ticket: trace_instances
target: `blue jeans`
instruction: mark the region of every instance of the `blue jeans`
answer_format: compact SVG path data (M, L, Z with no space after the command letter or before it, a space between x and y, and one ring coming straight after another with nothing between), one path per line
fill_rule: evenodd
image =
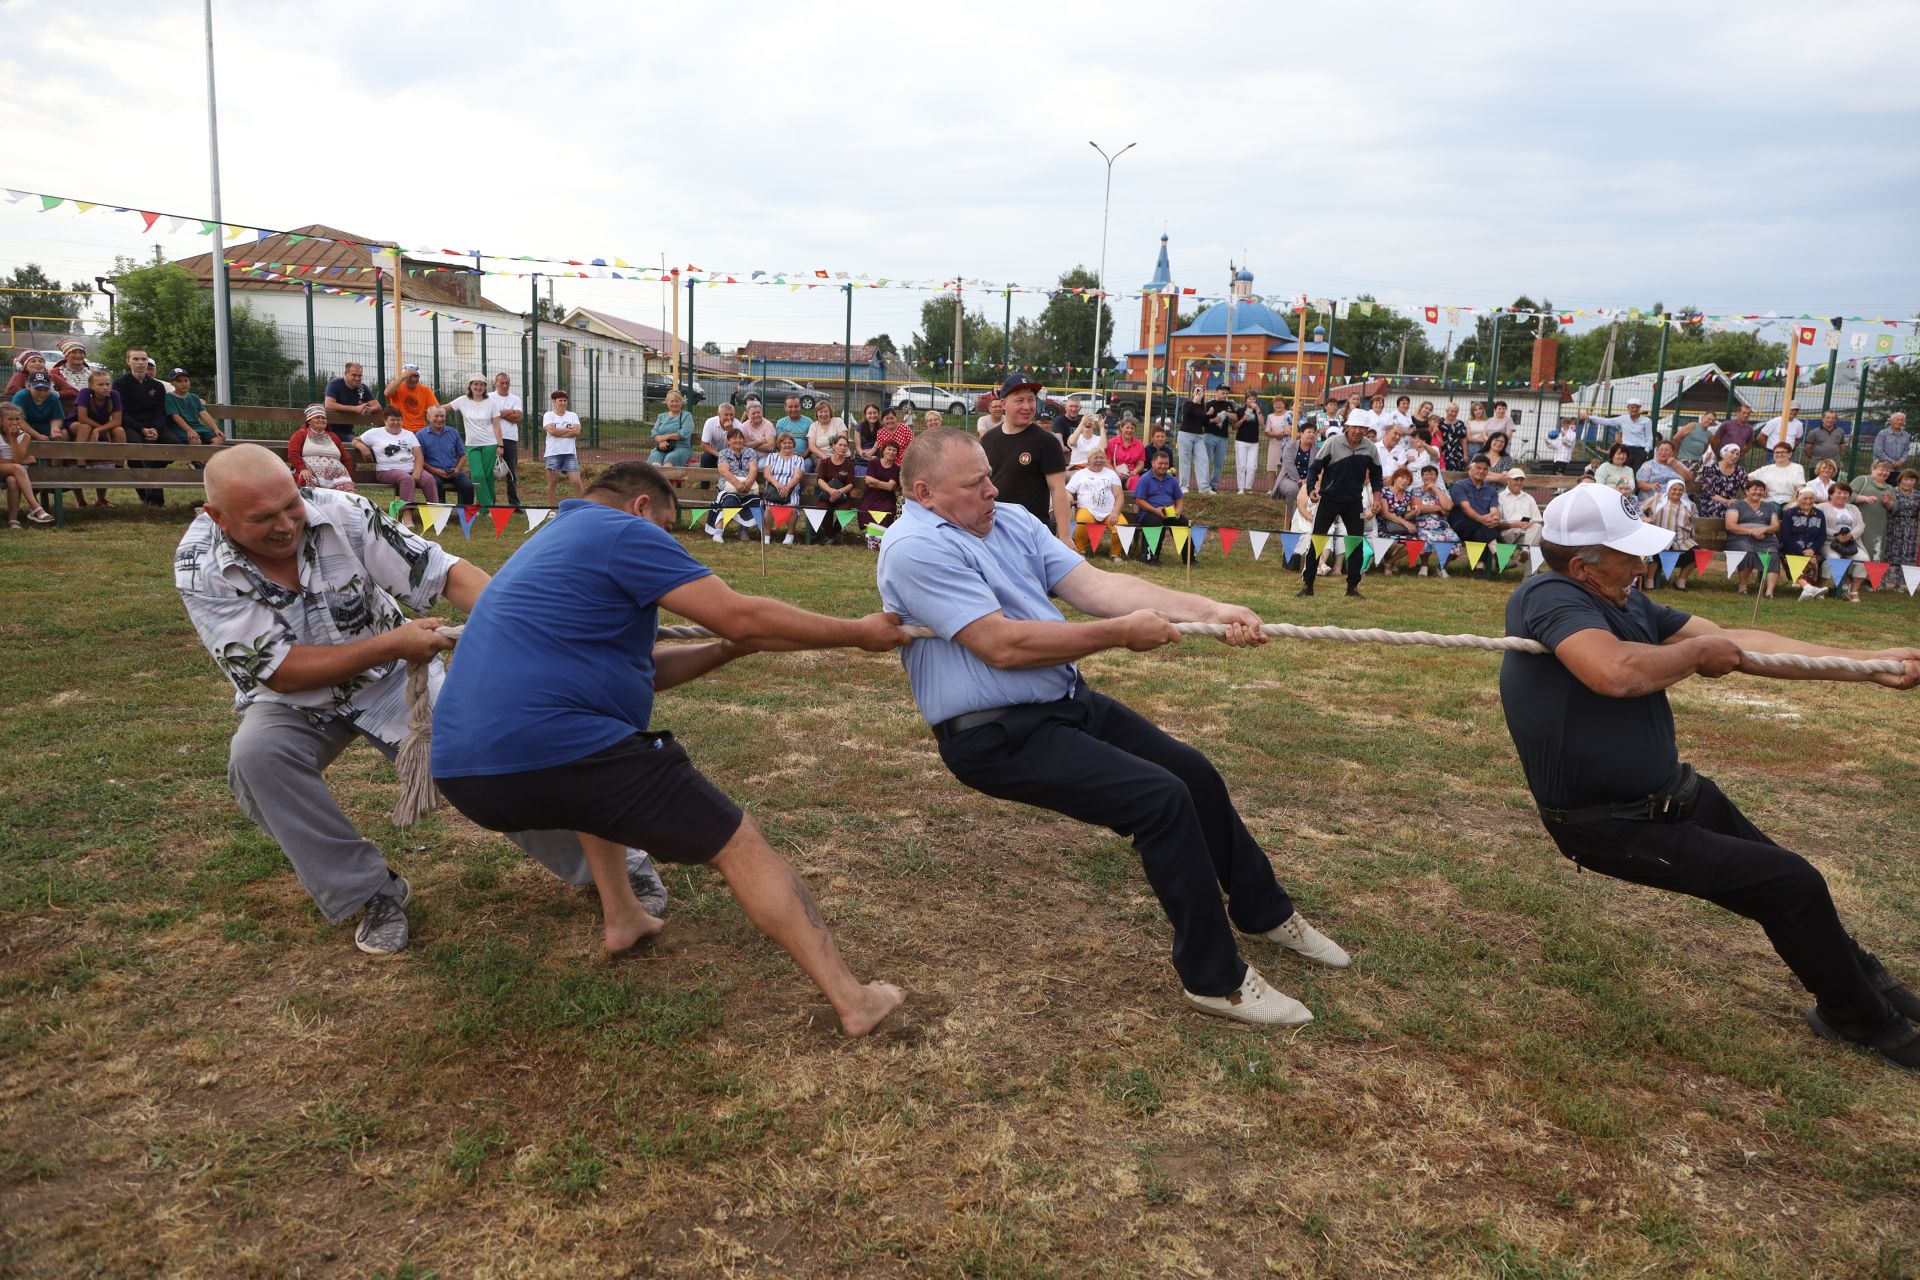
M1218 493L1223 475L1225 462L1228 451L1228 439L1223 436L1208 435L1203 437L1207 461L1205 490Z
M1205 438L1202 434L1180 431L1176 439L1178 478L1184 492L1192 492L1201 486L1196 483L1196 459L1203 469L1205 465Z

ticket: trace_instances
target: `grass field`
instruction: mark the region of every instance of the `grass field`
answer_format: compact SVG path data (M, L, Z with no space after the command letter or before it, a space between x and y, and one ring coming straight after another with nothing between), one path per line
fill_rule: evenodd
M1538 829L1502 722L1491 656L1298 644L1244 653L1205 643L1086 662L1089 678L1210 751L1305 913L1356 955L1347 973L1305 968L1262 941L1247 957L1318 1016L1298 1034L1261 1034L1185 1013L1167 957L1169 934L1128 845L1109 833L971 795L944 773L895 660L838 653L757 658L662 697L657 713L808 877L855 971L909 987L904 1014L866 1042L844 1042L826 1005L704 872L671 868L672 925L647 958L613 965L599 954L596 903L445 811L406 833L388 825L396 779L373 751L355 747L330 772L337 795L416 887L411 950L377 962L324 922L224 786L230 700L170 589L170 557L185 513L121 510L0 540L0 1249L0 1274L28 1276L1381 1276L1909 1276L1920 1274L1920 1087L1809 1035L1799 1018L1808 1001L1754 927L1703 905L1576 873ZM1676 690L1683 751L1777 837L1818 862L1854 930L1898 971L1920 974L1920 700L1878 688L1733 678ZM1192 581L1278 619L1497 633L1509 584L1372 577L1367 601L1293 599L1294 577L1240 548ZM754 548L693 546L738 586L841 614L873 608L871 557L855 548L774 548L766 578ZM1904 596L1768 607L1762 625L1864 646L1912 641L1920 611ZM1715 580L1683 602L1723 622L1744 621L1750 604ZM455 532L449 541L490 569L526 537ZM527 676L564 655L527 652Z

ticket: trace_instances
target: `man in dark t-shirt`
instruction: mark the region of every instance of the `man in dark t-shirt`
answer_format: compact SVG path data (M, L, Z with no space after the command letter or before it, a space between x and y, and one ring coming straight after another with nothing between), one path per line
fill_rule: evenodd
M1652 602L1632 587L1649 557L1668 547L1672 532L1639 521L1633 501L1599 486L1583 485L1562 493L1544 512L1542 552L1549 571L1527 579L1507 601L1507 632L1544 644L1548 654L1507 653L1499 681L1506 720L1549 837L1577 865L1618 879L1698 897L1761 923L1781 958L1817 1001L1805 1020L1822 1037L1864 1045L1892 1065L1920 1072L1920 996L1896 980L1841 924L1824 878L1807 860L1771 841L1711 782L1680 763L1667 688L1694 674L1717 678L1736 670L1758 675L1874 682L1905 690L1920 685L1920 648L1868 652L1828 648L1756 630L1723 631L1717 624ZM1903 673L1810 672L1755 665L1749 652L1899 659Z
M1005 405L1006 423L1001 427L988 430L981 438L999 500L1024 507L1037 518L1052 525L1063 542L1072 545L1073 506L1065 491L1066 456L1057 437L1034 424L1041 384L1018 372L1008 375L998 392Z
M344 365L342 375L331 380L325 388L324 403L330 414L349 413L356 415L365 426L381 409L378 399L364 381L364 369L360 363L349 361ZM343 438L351 441L355 433L355 425L345 422L330 422L330 429Z

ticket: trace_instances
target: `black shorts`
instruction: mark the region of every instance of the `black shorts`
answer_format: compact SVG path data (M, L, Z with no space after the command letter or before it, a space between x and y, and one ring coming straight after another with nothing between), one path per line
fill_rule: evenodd
M575 830L646 852L663 862L702 863L716 856L741 827L744 812L693 766L684 748L668 733L640 733L567 764L525 772L435 779L441 792L462 814L483 827L505 833L538 830Z

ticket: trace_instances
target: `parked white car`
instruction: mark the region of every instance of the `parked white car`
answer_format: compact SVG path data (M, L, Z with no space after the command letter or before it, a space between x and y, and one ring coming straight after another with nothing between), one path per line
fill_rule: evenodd
M970 392L946 388L930 384L909 384L896 388L890 403L895 409L910 408L917 410L937 410L944 413L963 414L970 412L973 406L973 397Z

